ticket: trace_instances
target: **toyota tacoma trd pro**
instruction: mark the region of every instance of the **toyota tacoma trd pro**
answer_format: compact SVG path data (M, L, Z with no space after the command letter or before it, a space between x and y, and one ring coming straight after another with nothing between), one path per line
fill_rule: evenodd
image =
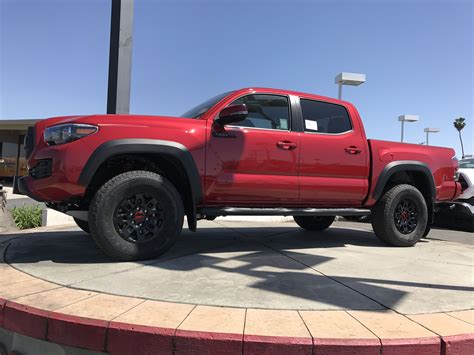
M17 179L16 189L56 210L72 215L80 228L90 233L98 246L108 255L117 260L136 260L154 258L166 251L180 235L185 214L189 229L195 232L198 220L231 215L276 215L293 216L298 226L316 233L329 227L337 215L365 215L372 213L374 234L388 245L405 247L413 245L429 232L436 202L455 200L461 192L461 185L455 181L457 163L452 149L366 139L363 124L355 107L348 102L294 91L260 88L247 88L216 96L177 117L130 115L100 115L60 117L41 120L29 129L25 142L29 171L28 176Z

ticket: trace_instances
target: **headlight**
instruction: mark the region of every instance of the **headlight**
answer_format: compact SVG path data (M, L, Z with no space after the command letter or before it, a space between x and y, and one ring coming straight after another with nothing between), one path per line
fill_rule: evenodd
M49 145L56 145L68 143L74 141L92 134L98 131L98 127L93 125L83 124L63 124L46 128L44 132L44 141Z

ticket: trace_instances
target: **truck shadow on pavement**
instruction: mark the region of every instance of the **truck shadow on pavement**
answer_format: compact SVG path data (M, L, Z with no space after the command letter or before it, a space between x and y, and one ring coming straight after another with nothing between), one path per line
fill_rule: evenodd
M386 308L397 309L397 305L412 292L420 298L425 298L424 292L462 292L468 295L474 288L467 285L438 283L428 280L421 282L405 277L404 273L383 275L378 269L382 260L391 259L383 254L392 248L385 246L369 231L333 227L326 231L317 233L305 231L292 227L231 228L220 226L210 228L200 228L195 234L183 229L183 234L172 249L157 259L139 262L119 263L113 261L96 248L90 236L82 232L72 231L44 232L21 236L4 243L9 243L5 255L6 262L21 270L40 278L60 284L114 294L180 302L243 307L311 309L382 309Z

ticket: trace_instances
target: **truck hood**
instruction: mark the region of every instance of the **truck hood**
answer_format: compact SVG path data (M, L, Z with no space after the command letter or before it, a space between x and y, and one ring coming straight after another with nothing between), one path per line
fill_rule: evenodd
M94 115L64 116L45 119L37 122L37 128L43 128L59 124L76 123L80 123L102 125L131 125L142 126L155 125L157 121L162 119L169 120L186 119L186 118L167 116L134 115L110 114L111 115L103 114L96 114Z

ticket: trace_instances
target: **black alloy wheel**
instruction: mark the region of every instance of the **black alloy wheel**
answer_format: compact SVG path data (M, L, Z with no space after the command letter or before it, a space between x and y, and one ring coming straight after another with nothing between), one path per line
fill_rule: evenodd
M415 203L410 199L407 198L400 201L395 208L394 219L395 225L398 230L403 234L410 234L415 230L418 223L418 211Z
M129 242L136 243L145 243L157 237L161 231L163 224L163 210L157 199L150 195L146 194L134 194L124 199L117 207L114 214L114 226L116 230L123 239Z

